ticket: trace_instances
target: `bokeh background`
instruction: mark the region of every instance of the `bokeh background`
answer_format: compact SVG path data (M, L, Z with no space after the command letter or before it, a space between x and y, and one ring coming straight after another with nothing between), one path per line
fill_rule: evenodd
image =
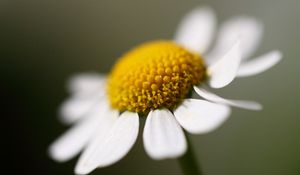
M72 174L76 159L63 164L56 163L47 157L47 147L54 139L65 131L69 127L60 124L57 118L57 110L60 104L68 95L65 89L65 82L70 76L80 72L95 71L105 73L109 72L110 68L119 56L133 46L148 40L172 38L177 25L183 15L196 6L206 4L214 8L217 13L219 22L227 19L232 16L242 14L252 15L265 22L265 35L256 56L273 49L280 49L284 55L284 59L272 69L260 75L243 79L238 79L225 89L216 91L226 97L255 100L264 104L264 111L256 112L234 109L232 116L224 125L214 132L204 135L192 136L192 141L198 158L205 175L284 175L300 175L300 112L299 108L300 100L299 86L300 64L299 54L300 33L300 1L296 0L161 0L100 0L73 1L61 0L18 0L0 0L0 71L1 131L1 148L2 173L6 169L12 174L43 174L47 175L60 174ZM141 174L145 175L160 174L169 174L180 175L181 173L176 160L154 161L146 156L140 138L133 150L121 161L110 167L97 170L91 174Z

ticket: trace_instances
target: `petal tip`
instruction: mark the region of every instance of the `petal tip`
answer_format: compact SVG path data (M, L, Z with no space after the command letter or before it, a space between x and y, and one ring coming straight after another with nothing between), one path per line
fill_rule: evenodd
M281 61L282 57L282 53L278 50L274 50L270 52L246 62L241 65L238 71L237 76L240 77L246 77L256 75L261 73L271 68Z
M84 175L88 174L94 170L95 169L92 169L86 166L76 166L74 172L76 175Z
M161 109L159 110L155 110L149 113L145 125L144 129L143 136L144 147L146 152L152 159L156 160L160 160L180 157L182 155L186 152L187 147L185 137L183 132L181 128L174 117L174 116L169 110L165 109Z
M187 131L192 134L203 134L211 132L216 129L226 121L230 114L231 110L227 105L219 104L214 103L203 100L195 99L188 99L184 101L185 105L186 106L179 107L174 113L177 120L183 128ZM201 106L201 108L198 107Z
M47 153L49 157L57 162L64 162L68 160L64 155L63 157L63 153L54 145L56 144L51 144L53 145L50 145L47 151Z
M251 109L255 111L259 111L263 109L263 107L260 103L256 103L256 104L251 107L253 108L247 108L250 109L251 111Z
M232 82L236 76L241 60L240 40L238 37L237 40L233 46L229 50L220 60L208 68L208 72L207 72L210 77L209 81L209 85L213 88L221 88L226 86Z
M279 50L274 50L274 54L276 58L276 60L279 60L276 62L279 62L282 58L283 57L283 53Z
M216 22L216 16L213 10L213 9L208 6L201 6L193 9L186 14L180 22L174 38L175 42L194 52L203 53L208 49L212 40L215 28Z

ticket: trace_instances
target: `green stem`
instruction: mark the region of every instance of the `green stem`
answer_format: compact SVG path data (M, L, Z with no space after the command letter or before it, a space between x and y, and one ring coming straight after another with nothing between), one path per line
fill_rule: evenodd
M186 133L187 145L187 151L182 157L178 158L178 161L181 167L182 171L184 175L200 175L202 174L200 169L199 164L198 164L192 149L191 143Z

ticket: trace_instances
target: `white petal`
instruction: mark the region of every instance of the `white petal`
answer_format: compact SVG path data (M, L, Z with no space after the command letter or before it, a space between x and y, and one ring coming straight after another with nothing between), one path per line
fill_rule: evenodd
M150 157L157 160L169 158L173 158L178 157L185 153L187 147L185 137L183 132L172 113L166 109L156 110L150 112L146 120L146 124L145 124L143 136L144 146L147 153Z
M106 77L100 74L94 73L84 73L73 76L69 81L68 84L68 88L70 92L75 94L78 95L84 95L84 96L88 95L92 95L96 93L104 93L104 89L106 81Z
M180 44L193 51L203 54L208 48L212 40L216 23L216 18L214 13L212 9L208 7L200 7L195 9L189 13L185 16L180 24L175 36L175 41Z
M52 158L58 161L63 162L68 160L72 158L78 154L80 152L90 139L93 133L95 132L96 128L100 127L101 128L104 123L102 118L107 118L112 120L117 117L117 113L116 111L112 111L105 109L99 107L97 110L92 111L88 117L79 122L69 130L52 144L49 149L49 153Z
M208 68L209 83L211 87L216 88L221 88L229 84L235 77L241 61L240 47L240 43L238 40L227 53L219 60L214 64Z
M73 96L69 99L63 103L59 111L59 115L60 119L63 123L69 124L73 123L77 121L88 114L90 110L91 111L94 108L100 107L101 103L106 102L103 104L107 104L106 100L105 102L105 97L101 97L99 93L98 95L90 96L92 97Z
M268 53L259 57L242 63L237 73L238 78L239 77L243 77L255 75L267 70L276 64L281 60L282 56L281 52L279 51L272 51Z
M256 19L252 17L240 16L242 17L234 17L227 21L221 26L215 48L207 55L211 58L208 58L212 60L206 60L210 63L214 62L214 61L235 42L237 38L241 38L241 51L242 59L247 59L257 48L261 39L263 31L263 24L259 21Z
M203 88L199 88L195 86L194 85L194 89L198 95L207 100L218 103L229 105L245 109L254 110L261 110L262 108L261 104L260 104L256 102L251 101L237 100L225 99L204 89Z
M124 157L129 151L132 147L136 140L138 134L139 122L138 113L124 112L116 121L112 127L112 128L108 130L103 134L95 135L94 139L88 146L80 158L80 159L76 166L75 170L76 174L87 174L89 173L98 167L105 167L110 165L118 161Z
M220 104L212 103L204 100L188 99L187 98L174 112L174 114L177 120L184 129L191 133L196 134L206 133L214 130L220 126L229 116L230 112L230 108L228 106Z

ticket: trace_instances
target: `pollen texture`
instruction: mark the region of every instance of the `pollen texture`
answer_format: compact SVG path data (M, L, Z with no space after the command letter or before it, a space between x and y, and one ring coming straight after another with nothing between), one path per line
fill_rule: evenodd
M173 42L169 41L158 41L154 42L150 42L139 46L133 49L121 57L112 70L109 76L107 89L108 97L112 107L120 111L124 111L126 110L141 113L146 113L153 109L162 108L174 109L187 95L192 86L201 83L205 77L205 67L202 58L198 55L187 50Z

